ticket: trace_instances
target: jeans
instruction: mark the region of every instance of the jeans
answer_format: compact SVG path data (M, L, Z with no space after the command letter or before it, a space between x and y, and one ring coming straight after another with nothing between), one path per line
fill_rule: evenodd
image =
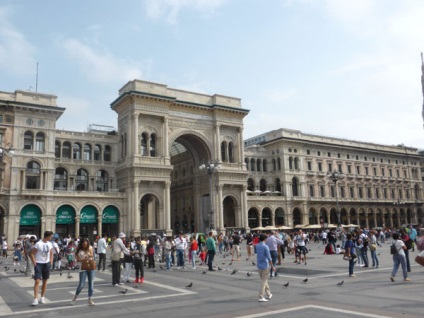
M275 268L277 260L278 256L278 252L276 251L270 251L270 255L271 255L272 262ZM272 269L270 269L270 277L272 277L272 273L273 273ZM275 277L277 276L277 272L275 272Z
M88 296L90 299L93 295L93 287L95 272L96 271L92 270L90 271L81 271L79 274L79 284L76 291L75 296L78 296L85 285L86 279L87 277L88 279Z
M208 263L209 271L212 271L213 269L212 264L214 259L215 253L215 251L211 250L213 251L208 251Z
M176 250L177 258L177 265L178 267L182 267L186 266L184 264L184 250L182 249L178 249Z
M360 250L362 259L363 259L365 266L366 267L368 267L369 263L368 261L367 248L363 247L365 248L361 248Z
M106 253L100 253L98 254L99 258L99 262L97 267L99 271L102 268L103 271L105 271L106 263Z
M373 268L375 266L379 266L379 262L376 252L376 250L372 251L371 249L371 254L372 264Z
M166 263L166 267L168 271L171 267L172 265L172 258L171 254L165 254Z
M410 262L409 255L409 250L407 249L405 250L404 250L406 262L406 267L408 272L411 272Z
M193 268L197 267L196 266L196 260L197 250L192 250L191 253L191 259Z
M144 277L144 268L142 259L140 258L141 259L137 259L134 261L135 273L135 277L138 278Z
M393 268L391 276L394 277L395 277L396 274L400 265L401 265L403 274L403 278L405 279L408 277L407 273L406 260L405 256L400 254L394 254L393 257Z
M120 283L121 269L121 262L120 260L118 261L112 261L112 283L113 285L118 284Z
M349 275L353 275L354 267L354 266L356 262L356 260L352 258L352 259L349 260Z

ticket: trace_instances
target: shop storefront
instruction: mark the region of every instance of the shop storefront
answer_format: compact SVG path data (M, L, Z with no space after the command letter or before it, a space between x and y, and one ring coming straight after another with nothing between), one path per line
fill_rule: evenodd
M56 213L56 232L59 236L61 238L68 236L66 235L70 235L73 237L75 234L75 217L76 213L74 208L72 206L68 205L64 205L60 207L59 207Z
M35 205L31 204L27 205L21 210L20 217L19 235L28 234L34 234L38 237L42 236L41 235L41 211L39 207Z
M109 237L114 234L118 235L119 213L118 209L116 207L112 206L108 206L103 210L102 217L102 232L103 236L105 233Z
M79 235L82 237L87 237L91 240L94 240L95 236L98 234L97 229L98 220L97 219L98 215L98 211L95 207L91 205L88 205L82 208L80 215L80 228Z

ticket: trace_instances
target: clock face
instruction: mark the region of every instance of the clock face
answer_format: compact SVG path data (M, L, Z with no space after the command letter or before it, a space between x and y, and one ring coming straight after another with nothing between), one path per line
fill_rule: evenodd
M39 119L37 123L38 125L39 126L44 126L45 123L44 120L40 119L40 121Z
M32 118L28 118L26 121L26 122L28 125L32 125L34 121L33 120Z

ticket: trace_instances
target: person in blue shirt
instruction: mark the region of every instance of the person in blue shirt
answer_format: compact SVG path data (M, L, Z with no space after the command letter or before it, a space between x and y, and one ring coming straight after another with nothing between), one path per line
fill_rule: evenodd
M349 277L355 277L354 273L353 273L355 262L356 264L355 246L352 240L352 234L350 233L348 233L346 237L347 237L347 241L345 243L345 255L344 255L349 261Z
M261 234L259 238L260 242L256 245L257 261L257 266L261 280L261 289L259 293L259 297L258 302L265 302L269 301L272 297L271 291L268 284L268 280L270 269L275 272L276 270L271 257L269 247L265 243L267 237L265 234ZM264 298L265 294L267 294L267 298Z

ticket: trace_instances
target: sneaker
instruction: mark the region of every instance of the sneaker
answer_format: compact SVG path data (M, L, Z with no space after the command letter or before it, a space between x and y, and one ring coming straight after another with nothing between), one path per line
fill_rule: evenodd
M271 299L273 295L271 294L269 294L267 298L269 301Z
M390 277L391 282L395 282L395 280L393 276Z
M405 282L409 282L411 280L409 278L405 278L404 280Z
M177 267L177 270L181 269L179 268L181 267Z
M261 298L260 299L259 297L258 302L268 302L269 300L263 297Z
M124 283L120 283L117 285L124 285Z
M71 304L72 306L76 304L76 297L75 297L71 300Z
M140 284L144 283L144 277L142 277L139 279L139 283L142 283Z
M91 298L88 299L88 304L91 306L95 306L95 304Z
M46 297L42 297L41 296L40 301L41 304L45 304L46 303L45 298Z
M113 284L114 287L119 287L119 284Z
M139 278L136 278L134 282L135 283L139 283Z
M32 304L32 306L34 306L38 305L38 300L36 299L35 298Z
M349 277L356 277L354 276L356 275L353 274L349 275Z

